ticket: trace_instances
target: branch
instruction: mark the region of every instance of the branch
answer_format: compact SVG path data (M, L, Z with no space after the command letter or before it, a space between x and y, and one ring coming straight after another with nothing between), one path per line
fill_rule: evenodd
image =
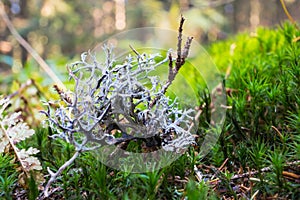
M55 83L65 90L66 90L66 88L64 84L62 82L52 70L50 67L41 57L30 45L17 31L10 20L5 11L5 8L1 0L0 2L0 14L5 24L11 33L16 39L37 62L41 67L49 76Z
M174 75L173 74L173 59L171 54L170 52L168 57L169 61L169 71L168 80L171 80Z
M140 55L137 51L137 49L136 51L132 45L129 45L129 46L132 50L138 57L139 59L140 57Z
M259 170L260 171L256 170L258 171L249 172L241 174L237 174L231 177L231 180L239 179L241 178L250 177L259 173L260 172L267 172L271 171L272 168L270 167L265 167ZM296 160L296 161L286 163L286 165L291 166L289 165L293 165L300 164L300 160Z
M184 49L182 53L182 57L181 64L177 70L179 70L181 66L185 63L185 60L188 56L190 48L193 38L194 37L188 37L184 47Z
M182 50L182 39L183 25L185 20L183 16L181 16L180 25L179 25L177 41L177 56L175 64L175 68L173 68L173 59L171 54L170 52L168 56L169 62L169 70L168 79L165 85L163 85L161 92L163 94L165 94L168 88L172 83L181 67L184 65L185 61L185 60L188 56L193 37L188 37L186 43L185 43L183 51ZM160 97L158 96L151 102L149 107L151 108L155 105L157 101Z
M177 53L176 66L182 65L181 64L181 51L182 41L182 37L183 25L185 20L183 16L181 14L180 26L179 24L178 34L177 49Z
M284 0L280 0L282 7L286 15L292 24L294 24L297 29L299 29L299 26L298 28L297 23L290 14L286 7Z
M49 173L51 176L51 177L47 183L47 185L45 187L43 192L45 197L48 197L49 195L49 191L48 193L49 188L52 183L53 182L54 182L64 169L71 165L74 161L79 155L80 151L78 149L73 156L59 168L57 172L55 173L52 172L49 167L47 169Z

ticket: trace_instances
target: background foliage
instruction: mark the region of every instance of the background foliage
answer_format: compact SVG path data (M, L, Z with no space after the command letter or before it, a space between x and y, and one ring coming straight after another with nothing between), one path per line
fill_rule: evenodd
M180 12L189 20L185 27L185 34L194 36L197 41L204 42L210 42L225 38L230 34L247 30L254 30L258 26L272 26L283 21L286 17L283 11L279 0L263 1L255 0L251 1L243 0L201 0L203 1L191 0L161 1L157 0L153 1L123 0L109 1L101 0L97 1L93 0L82 1L78 0L71 1L59 0L30 0L26 1L14 0L5 0L6 9L14 25L18 31L33 47L55 70L58 74L62 74L65 69L65 64L74 58L78 60L78 55L87 50L94 48L96 44L113 34L120 31L143 27L151 26L164 28L177 29L177 23ZM10 34L2 20L0 20L0 72L3 73L12 70L13 73L20 73L23 68L33 67L35 63L24 48L20 46L13 36ZM299 13L296 8L300 6L300 1L291 0L286 1L287 7L292 15L295 19L299 18ZM267 9L269 12L262 12Z

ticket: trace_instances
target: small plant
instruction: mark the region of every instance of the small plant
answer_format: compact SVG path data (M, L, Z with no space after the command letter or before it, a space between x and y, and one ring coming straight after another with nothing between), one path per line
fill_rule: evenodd
M186 195L185 193L186 198L191 200L194 199L210 199L208 200L218 199L216 195L212 192L210 187L207 185L206 185L204 181L199 182L199 183L193 180L189 180L189 181L186 186Z
M12 188L14 187L18 179L17 178L17 173L15 170L15 165L12 161L13 159L10 155L6 154L2 156L0 156L0 197L3 197L7 199L11 199Z
M22 122L20 117L21 113L19 112L6 115L5 111L8 107L10 103L8 98L0 98L0 153L11 154L12 151L15 157L14 162L19 162L20 165L19 170L19 183L22 185L30 184L33 180L33 175L35 180L42 181L41 175L35 170L43 170L40 161L35 156L39 151L38 149L31 147L27 149L19 149L17 145L20 142L30 137L35 133L34 130L30 129L26 123ZM2 188L6 197L8 194L9 188L14 181L15 173L9 174L5 173L1 170L0 176L1 182L0 188ZM5 174L3 179L1 174ZM1 191L0 196L3 196Z
M113 55L113 48L108 46L103 47L106 58L105 63L99 63L96 58L92 53L84 53L81 57L81 61L75 63L68 69L70 77L75 81L75 87L73 92L65 92L56 86L55 88L61 98L61 102L56 103L56 107L54 115L51 109L50 104L48 104L48 110L43 112L47 116L49 124L57 133L51 136L53 138L60 138L75 146L75 154L54 173L48 168L51 177L45 188L45 196L48 196L48 189L52 182L56 180L57 176L76 159L81 152L97 149L105 145L110 145L127 144L133 141L141 140L146 148L162 149L168 151L179 153L194 142L194 137L190 132L190 127L194 120L192 115L194 111L192 109L184 110L180 108L176 100L171 100L166 94L167 89L172 83L176 75L185 62L188 55L190 46L192 41L192 37L188 38L182 49L182 29L184 18L182 18L179 29L177 52L177 58L173 59L170 49L166 58L161 61L157 62L158 54L153 55L141 54L131 47L134 55L128 55L126 59L122 64L118 64ZM156 68L164 63L168 63L169 69L168 80L162 85L157 76L150 75ZM91 58L91 62L87 62L87 58ZM129 146L134 149L134 144Z
M286 185L286 181L283 176L284 167L284 163L286 159L286 156L284 151L283 153L281 149L277 149L273 152L271 152L269 153L269 157L270 161L269 162L271 166L272 173L269 175L270 179L271 182L274 183L274 191L279 192L277 191L284 190L287 184Z

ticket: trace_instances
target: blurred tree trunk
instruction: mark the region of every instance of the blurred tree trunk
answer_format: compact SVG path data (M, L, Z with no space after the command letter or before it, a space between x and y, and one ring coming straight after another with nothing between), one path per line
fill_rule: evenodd
M23 19L21 20L25 19L28 19L29 15L27 3L27 1L21 1L20 4L20 13L18 14L18 18ZM24 66L26 62L28 57L28 53L26 49L21 45L19 43L21 50L21 60L22 66ZM28 35L27 31L24 31L22 34L20 31L20 35L28 42L28 40L27 35Z
M233 2L234 10L234 24L233 22L234 28L234 32L237 32L246 30L250 25L250 20L249 22L250 14L250 1L248 0L237 0Z
M285 15L285 14L282 8L281 4L279 0L273 0L265 1L259 0L262 2L261 5L261 26L272 26L279 23L284 19Z
M261 12L262 2L259 0L253 0L249 1L250 3L250 29L253 31L260 25L261 21L261 15L260 17Z

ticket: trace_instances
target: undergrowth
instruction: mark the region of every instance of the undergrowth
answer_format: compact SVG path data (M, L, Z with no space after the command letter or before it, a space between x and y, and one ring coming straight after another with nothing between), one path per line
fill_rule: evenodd
M220 70L229 75L225 81L227 94L228 105L226 122L223 128L223 133L209 155L202 159L197 156L200 150L197 145L193 146L182 156L169 166L154 172L136 174L128 172L121 172L110 168L95 160L91 152L84 152L58 177L56 182L52 184L50 199L123 199L264 199L268 198L285 199L300 199L300 108L300 41L296 39L300 35L300 31L291 24L286 23L280 27L273 29L260 28L255 33L247 34L242 34L228 40L214 44L209 47L209 52ZM20 144L24 147L34 147L40 150L37 156L41 162L45 175L47 167L54 171L58 170L61 165L71 158L76 149L64 140L49 140L49 136L54 134L51 129L37 127L35 135ZM0 197L9 198L34 199L38 197L37 188L33 181L25 188L26 192L19 192L24 190L18 183L18 174L16 170L16 163L12 162L13 156L2 154L0 158ZM201 102L208 101L204 93ZM208 120L202 116L200 120Z

